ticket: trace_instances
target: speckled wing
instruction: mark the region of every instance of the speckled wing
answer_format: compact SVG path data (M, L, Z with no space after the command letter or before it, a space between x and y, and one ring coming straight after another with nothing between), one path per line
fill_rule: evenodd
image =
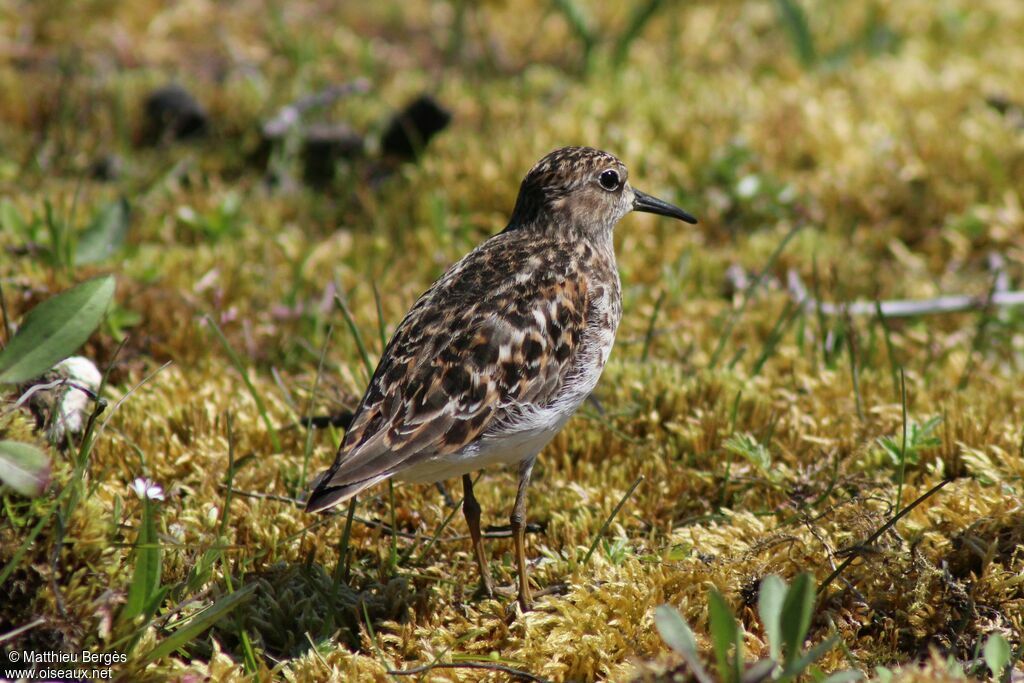
M312 513L329 507L390 476L425 459L458 452L488 431L521 413L524 405L544 406L554 400L571 367L586 326L587 282L572 253L556 244L543 249L515 232L498 234L456 264L421 297L400 324L381 359L331 468L320 477L306 507Z

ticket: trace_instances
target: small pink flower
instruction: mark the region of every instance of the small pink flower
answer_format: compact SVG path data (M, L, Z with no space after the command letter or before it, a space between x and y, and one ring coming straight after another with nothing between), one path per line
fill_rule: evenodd
M136 493L140 499L159 500L164 501L164 492L161 486L147 478L140 477L135 479L130 488Z

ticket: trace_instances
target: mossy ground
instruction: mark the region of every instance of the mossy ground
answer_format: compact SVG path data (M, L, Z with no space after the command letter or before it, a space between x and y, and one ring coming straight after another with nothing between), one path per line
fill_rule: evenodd
M107 396L112 403L171 360L116 408L92 455L75 512L52 517L1 590L0 633L43 619L12 643L19 648L126 649L123 639L140 626L115 619L130 586L140 505L128 484L147 475L168 491L159 509L164 582L172 591L118 673L132 679L242 680L247 639L260 679L388 680L386 669L490 657L552 680L655 678L678 663L653 629L653 608L666 602L680 608L707 647L707 590L717 586L743 619L748 653L765 653L754 588L766 573L826 575L896 511L948 476L953 480L886 533L834 581L812 624L814 641L836 632L846 644L823 659L823 669L902 667L905 680L945 677L945 656L970 661L988 633L1003 632L1017 648L1024 623L1024 387L1024 319L1017 310L990 310L887 321L796 312L785 284L791 270L823 301L922 298L958 292L985 299L994 284L993 253L1010 288L1024 281L1023 5L1016 0L805 3L818 58L803 64L771 2L665 3L617 67L612 54L629 12L613 3L590 7L598 39L586 63L569 23L546 3L304 2L35 2L0 3L1 192L23 216L52 214L78 227L101 204L123 194L132 207L128 245L111 260L85 268L67 268L8 230L0 234L0 276L9 317L16 320L33 302L96 273L118 275L117 309L129 340L115 359ZM626 310L617 346L597 392L604 413L589 405L542 454L531 490L529 517L544 527L528 539L536 585L569 585L522 617L510 613L508 600L473 600L476 573L460 514L426 547L452 510L433 487L380 487L361 500L345 558L339 558L345 517L312 518L283 498L303 496L309 478L332 460L340 433L289 428L301 416L352 408L367 380L357 347L331 297L342 293L374 357L380 350L375 287L387 330L445 267L504 224L522 175L544 152L567 143L599 146L623 158L635 184L700 216L696 229L644 215L626 218L616 231ZM433 142L421 160L376 183L372 159L352 163L326 190L303 188L293 149L274 154L275 185L254 165L261 121L296 97L358 76L370 79L373 91L338 103L319 115L377 133L390 111L421 91L434 92L454 113L453 125ZM144 94L171 80L183 83L210 112L212 131L202 140L150 149L137 145ZM259 582L258 596L178 653L144 666L142 658L175 621L226 595L231 586ZM6 564L74 472L72 457L56 454L52 492L34 503L6 493L0 518L0 562ZM909 425L941 420L906 467L904 485L879 439L903 440L902 370ZM512 473L486 472L477 487L486 523L504 524L515 492ZM215 321L241 360L278 434L274 436L207 320ZM124 173L113 183L89 179L91 162L108 153L124 159ZM587 564L582 558L614 506L639 476L644 476ZM487 543L500 582L515 579L508 539ZM119 345L109 324L84 350L104 367ZM502 673L437 668L423 680L503 680ZM737 270L766 277L749 298L730 284ZM224 511L229 451L238 467L229 511ZM391 515L402 533L392 562ZM20 416L3 433L27 434Z

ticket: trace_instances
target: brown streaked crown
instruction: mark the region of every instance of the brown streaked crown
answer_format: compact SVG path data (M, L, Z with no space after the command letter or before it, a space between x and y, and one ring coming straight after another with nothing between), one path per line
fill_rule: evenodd
M564 147L550 153L537 162L522 181L517 199L507 230L532 229L548 230L552 228L613 223L629 210L627 205L629 200L628 171L623 163L612 154L589 147ZM601 172L613 170L619 181L612 191L600 185Z

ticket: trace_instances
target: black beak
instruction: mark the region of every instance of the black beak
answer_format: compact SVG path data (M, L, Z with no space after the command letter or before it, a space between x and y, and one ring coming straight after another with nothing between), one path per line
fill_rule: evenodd
M634 203L633 208L635 211L651 213L675 218L691 224L696 224L697 220L695 217L675 206L638 190L634 189Z

